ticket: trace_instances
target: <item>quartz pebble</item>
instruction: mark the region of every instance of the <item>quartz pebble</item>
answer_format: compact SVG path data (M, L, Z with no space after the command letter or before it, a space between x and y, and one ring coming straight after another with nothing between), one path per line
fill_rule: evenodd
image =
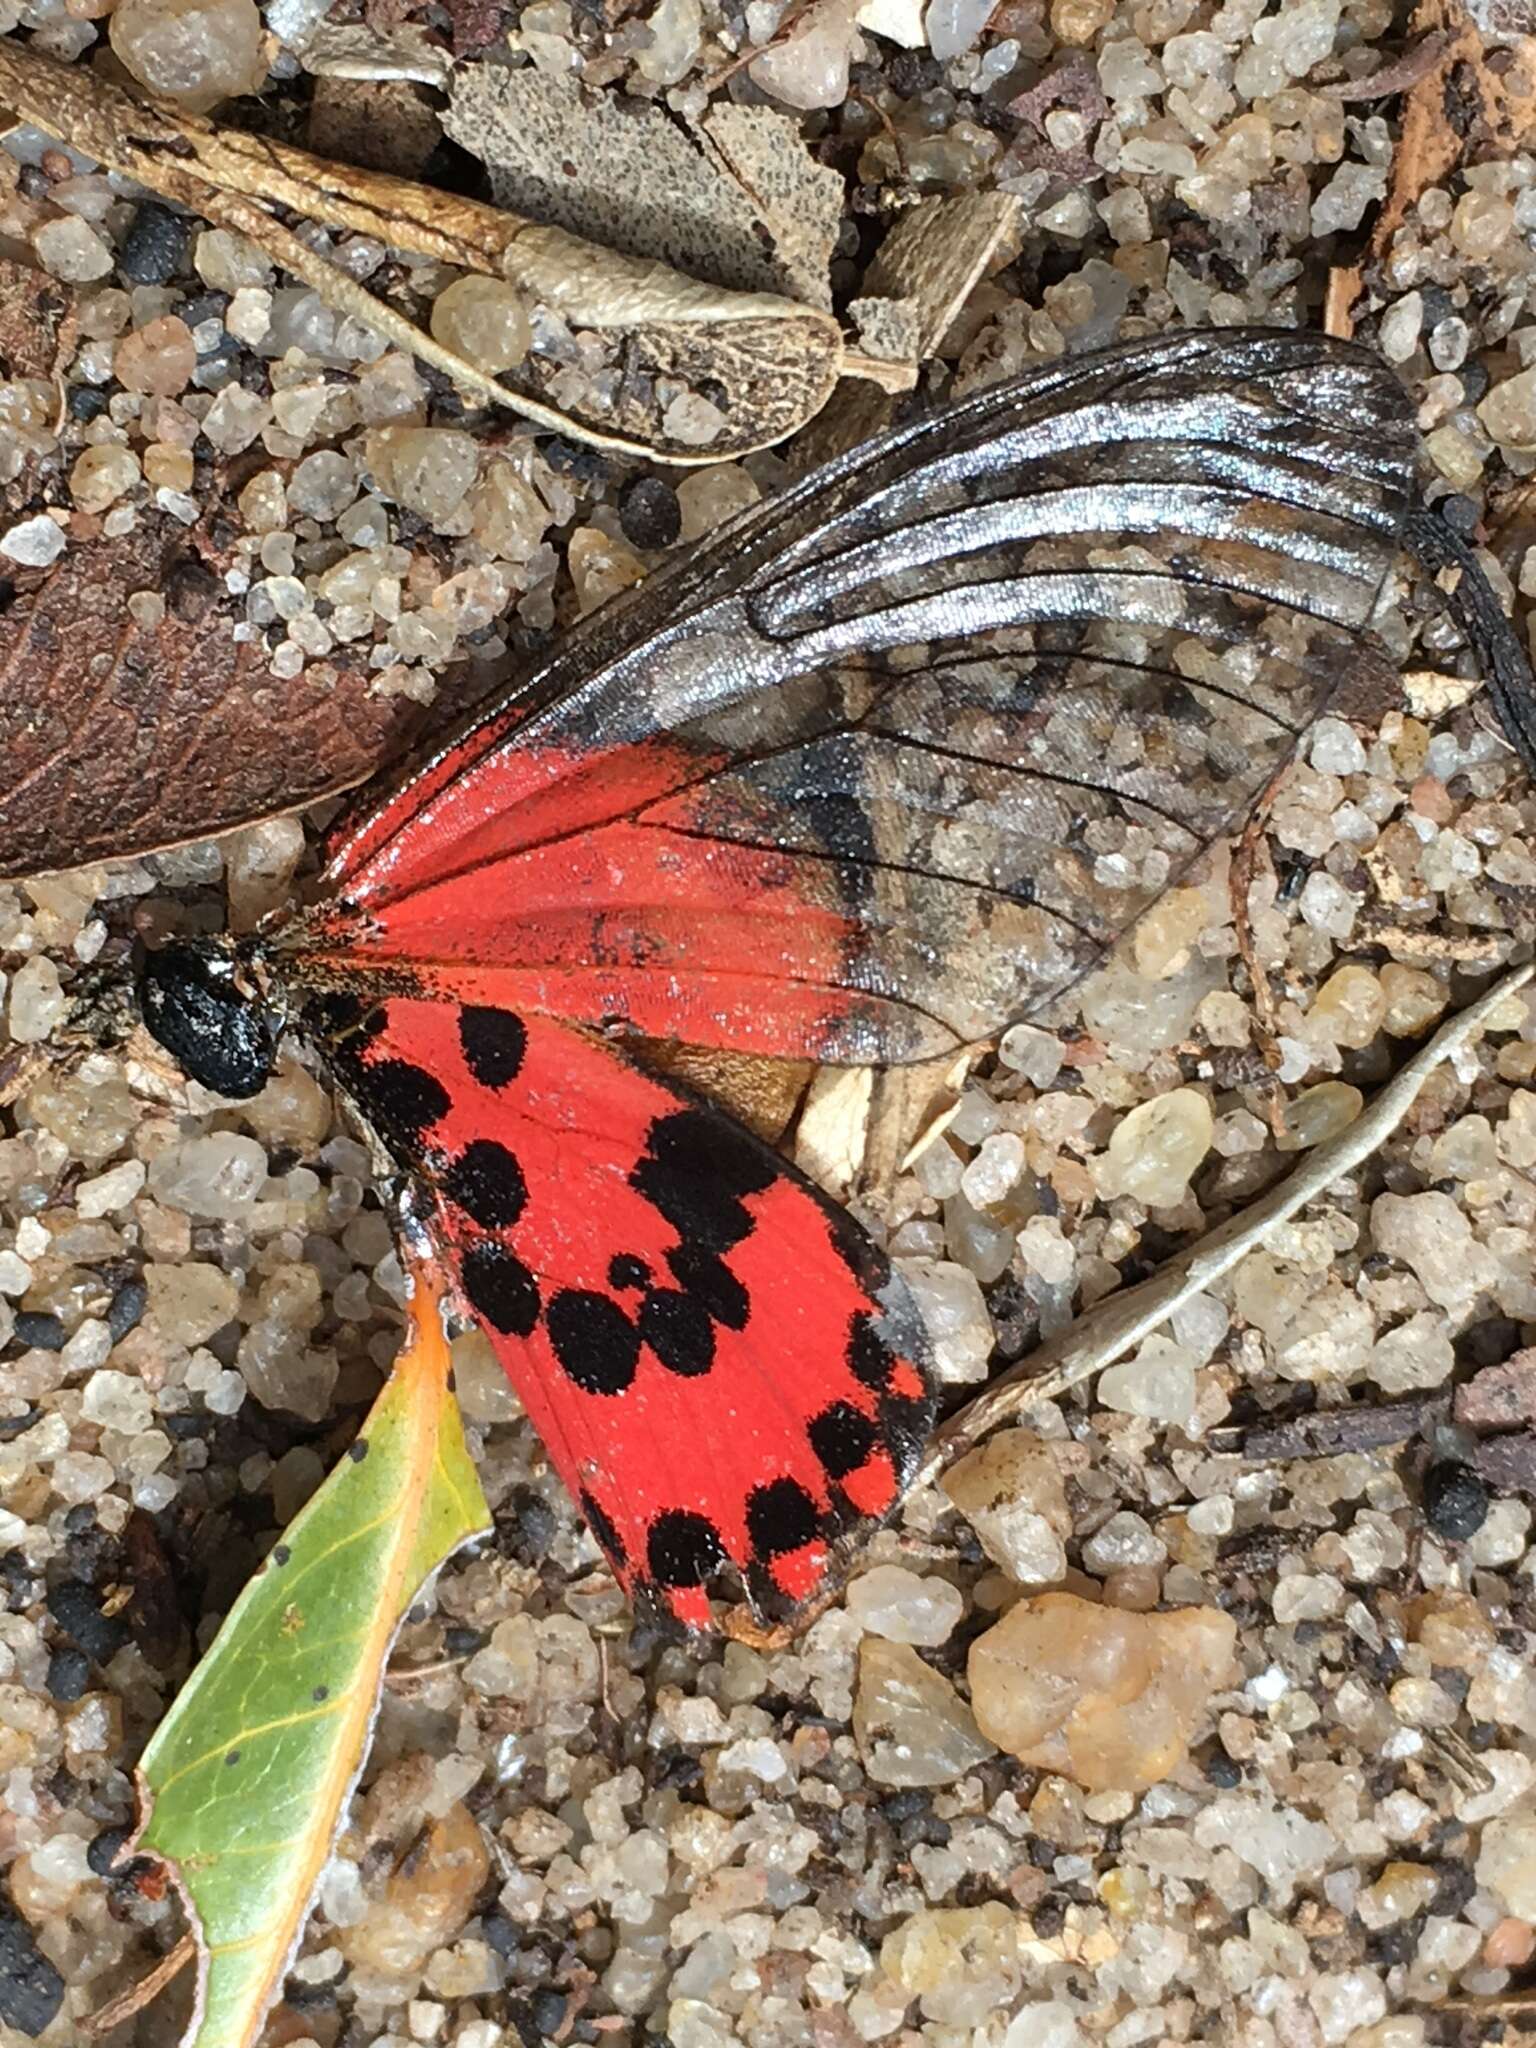
M853 1732L871 1778L885 1785L911 1787L950 1784L995 1752L978 1730L972 1712L949 1681L927 1664L910 1645L869 1634L860 1646L858 1680L853 1709Z
M1212 1143L1215 1122L1208 1099L1200 1090L1186 1087L1174 1089L1131 1110L1117 1125L1100 1169L1100 1187L1106 1195L1128 1195L1153 1207L1170 1206L1180 1200Z
M503 281L471 273L448 286L433 303L430 328L434 338L493 377L523 362L532 340L528 309L521 295Z
M748 76L765 92L789 107L807 110L839 106L847 96L852 49L856 36L854 21L858 0L817 0L800 16L794 33L753 60Z
M982 1733L1025 1763L1067 1776L1091 1791L1141 1791L1167 1777L1181 1761L1214 1693L1233 1680L1236 1624L1214 1608L1145 1615L1104 1608L1063 1591L1026 1598L971 1647L968 1670L974 1711Z
M924 2018L950 2026L976 2027L1016 1995L1022 1977L1016 1916L1010 1908L995 1900L977 1907L932 1909L915 1914L885 1938L880 1951L881 1969L910 1998L918 1998Z
M1483 1829L1476 1867L1477 1881L1493 1893L1509 1913L1527 1922L1536 1921L1536 1810L1524 1801L1518 1808L1489 1822Z
M1144 1340L1134 1357L1106 1369L1100 1376L1096 1387L1099 1400L1107 1407L1126 1414L1142 1416L1175 1427L1188 1423L1193 1415L1197 1390L1194 1355L1184 1346L1156 1331Z
M941 1578L920 1576L899 1566L881 1564L859 1574L850 1583L847 1593L847 1609L866 1629L893 1642L933 1647L946 1641L960 1618L964 1603L956 1588Z
M436 525L450 518L459 509L475 477L479 452L470 436L456 429L403 426L385 426L372 429L365 438L365 461L381 493Z
M261 55L262 21L254 0L121 0L111 13L109 31L114 54L141 85L195 112L205 112L230 97L259 90L267 71Z
M1058 1583L1066 1569L1065 1539L1073 1527L1064 1484L1062 1447L1047 1443L1022 1428L1001 1431L956 1463L942 1480L944 1493L971 1524L988 1555L1020 1585L1041 1586Z
M469 1916L489 1869L489 1855L479 1826L462 1803L455 1803L439 1818L431 1819L397 1866L390 1858L390 1874L376 1896L368 1899L360 1916L336 1931L335 1942L351 1968L386 1984L414 1984L431 1956L457 1934Z
M55 520L41 514L16 523L0 536L0 553L19 564L30 567L47 567L64 552L66 544L64 532Z
M943 1382L970 1383L985 1378L992 1349L991 1321L976 1276L960 1265L947 1261L925 1258L903 1261L902 1273L932 1339L935 1371Z
M81 284L94 282L110 274L113 268L113 255L110 247L88 222L74 214L40 224L32 233L32 245L39 262L52 276L71 283Z
M196 368L196 351L190 330L177 315L164 315L127 334L117 347L114 363L115 376L125 389L163 397L177 396L186 388Z

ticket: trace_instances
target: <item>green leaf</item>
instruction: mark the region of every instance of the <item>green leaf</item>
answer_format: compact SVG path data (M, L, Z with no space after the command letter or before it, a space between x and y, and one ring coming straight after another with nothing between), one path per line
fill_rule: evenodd
M490 1522L452 1393L437 1290L416 1273L407 1344L354 1446L295 1519L242 1594L145 1752L139 1771L143 1823L133 1848L171 1861L191 1913L198 1942L198 1994L183 2048L249 2048L277 1994L366 1750L389 1648L412 1600L431 1571Z

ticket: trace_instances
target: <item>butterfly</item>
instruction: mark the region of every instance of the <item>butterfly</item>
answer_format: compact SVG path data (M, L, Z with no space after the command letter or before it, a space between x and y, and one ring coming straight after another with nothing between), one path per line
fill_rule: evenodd
M1364 351L1307 333L1234 330L1151 339L1049 364L859 447L744 514L576 627L528 680L362 797L328 836L317 900L241 940L170 944L144 961L139 994L146 1025L192 1076L228 1098L260 1089L284 1029L306 1034L404 1181L403 1212L493 1346L614 1571L636 1605L690 1628L710 1624L712 1595L740 1590L760 1617L782 1621L822 1594L862 1533L894 1511L935 1415L930 1345L909 1293L882 1250L782 1156L646 1058L655 1041L826 1063L915 1063L978 1044L1076 979L1264 788L1340 681L1373 657L1362 634L1415 507L1413 408L1393 375Z

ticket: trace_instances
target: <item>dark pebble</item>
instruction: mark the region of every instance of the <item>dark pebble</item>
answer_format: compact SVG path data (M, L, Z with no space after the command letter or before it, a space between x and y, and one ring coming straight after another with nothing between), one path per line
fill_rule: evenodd
M126 1826L104 1830L96 1835L88 1846L86 1859L89 1867L96 1875L104 1877L117 1874L113 1871L113 1861L132 1832Z
M127 279L138 285L152 286L167 284L181 267L190 236L191 224L183 217L150 200L139 206L118 253L118 267Z
M147 1305L147 1287L142 1280L135 1278L125 1282L118 1288L108 1308L106 1319L112 1341L115 1344L132 1331L142 1319Z
M16 1341L25 1347L54 1352L61 1350L67 1341L68 1334L60 1318L53 1314L26 1311L16 1314L14 1332Z
M48 1592L46 1606L58 1627L76 1646L97 1663L105 1663L130 1640L130 1630L119 1618L105 1616L101 1610L101 1597L93 1588L77 1580L65 1580Z
M470 1657L484 1647L488 1639L488 1631L465 1626L455 1625L447 1628L444 1634L444 1652L451 1657Z
M1204 1773L1209 1783L1222 1789L1232 1789L1241 1784L1243 1776L1241 1765L1223 1749L1216 1748L1204 1762Z
M1489 1492L1480 1477L1468 1465L1447 1461L1431 1466L1425 1476L1423 1487L1424 1515L1429 1528L1438 1536L1448 1541L1463 1542L1476 1534L1486 1519L1489 1507Z
M521 1931L505 1912L498 1908L493 1908L482 1916L482 1939L501 1957L508 1959L517 1954L523 1943L524 1937Z
M496 1541L502 1554L533 1565L539 1564L547 1554L557 1532L557 1518L551 1505L534 1488L520 1485L514 1488L496 1514Z
M79 1700L89 1687L91 1667L89 1658L77 1648L64 1647L54 1652L50 1658L46 1681L48 1693L56 1702L69 1703Z
M30 1929L7 1900L0 1900L0 2020L28 2038L36 2038L48 2028L61 2007L65 1980L38 1949Z
M627 483L618 496L618 510L623 536L635 547L653 550L670 547L679 538L681 514L675 488L658 476L640 476Z
M530 2002L535 2022L543 2034L552 2035L558 2031L565 2019L569 1999L566 1994L550 1990L540 1990L533 1993Z
M905 100L932 90L942 82L943 67L927 50L903 50L893 52L884 66L886 80L892 90Z
M99 387L88 385L78 385L70 388L68 399L68 410L71 417L77 421L88 422L97 418L107 410L109 401L107 392Z

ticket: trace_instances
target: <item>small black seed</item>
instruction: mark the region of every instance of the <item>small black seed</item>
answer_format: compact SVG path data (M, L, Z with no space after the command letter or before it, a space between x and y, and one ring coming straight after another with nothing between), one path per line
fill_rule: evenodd
M134 284L149 286L165 285L177 274L187 246L191 225L187 219L154 202L144 202L138 207L118 252L118 268Z
M355 1463L362 1463L368 1455L369 1447L368 1441L359 1437L349 1448L347 1455Z
M670 547L680 537L681 513L676 490L661 477L639 476L625 485L618 496L618 512L623 535L633 546L652 550Z
M1472 1468L1452 1460L1434 1464L1426 1473L1423 1485L1423 1503L1426 1522L1434 1533L1448 1541L1467 1541L1482 1527L1489 1510L1489 1495L1484 1482Z
M312 1689L311 1698L316 1703L323 1703L329 1696L329 1686L320 1683Z
M275 1566L282 1567L289 1562L292 1553L286 1544L279 1543L272 1548L271 1556Z

